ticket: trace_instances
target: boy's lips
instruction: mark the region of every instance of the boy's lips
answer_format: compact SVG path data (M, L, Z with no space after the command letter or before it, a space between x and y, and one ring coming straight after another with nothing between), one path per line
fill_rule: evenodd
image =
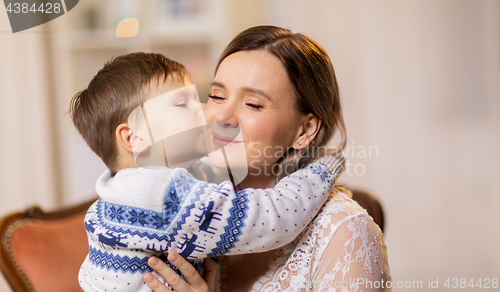
M236 144L244 142L242 141L238 141L234 139L216 134L212 132L213 142L215 144L219 146L224 146Z

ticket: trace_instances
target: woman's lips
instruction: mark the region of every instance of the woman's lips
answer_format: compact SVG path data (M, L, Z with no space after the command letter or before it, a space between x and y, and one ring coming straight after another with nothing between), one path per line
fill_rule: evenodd
M243 141L238 141L231 138L212 133L213 139L213 143L219 146L226 146L240 143Z

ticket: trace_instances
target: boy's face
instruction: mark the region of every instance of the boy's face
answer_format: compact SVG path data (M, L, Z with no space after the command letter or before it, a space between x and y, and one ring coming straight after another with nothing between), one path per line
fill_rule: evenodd
M133 147L137 166L154 165L161 165L172 167L188 167L191 160L197 160L207 154L207 145L204 133L206 126L201 105L195 86L188 81L183 83L179 78L169 76L165 82L152 82L150 87L148 100L140 107L136 108L129 117L129 125L142 142Z

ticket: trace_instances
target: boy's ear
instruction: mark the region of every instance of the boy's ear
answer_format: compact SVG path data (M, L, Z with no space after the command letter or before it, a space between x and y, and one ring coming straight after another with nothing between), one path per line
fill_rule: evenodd
M302 149L306 147L313 141L317 134L321 126L322 122L321 120L311 113L309 113L304 119L301 129L298 136L295 140L292 146L294 149L298 150Z
M143 149L147 147L144 143L143 139L134 133L128 124L124 123L119 125L116 129L115 133L118 144L119 142L128 152L132 153L137 150L139 149Z

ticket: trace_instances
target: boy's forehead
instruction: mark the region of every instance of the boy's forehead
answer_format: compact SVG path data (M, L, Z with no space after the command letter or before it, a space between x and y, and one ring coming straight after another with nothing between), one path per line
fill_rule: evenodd
M168 92L181 88L193 84L189 78L182 78L176 74L170 74L166 79L162 78L158 80L153 80L149 85L149 89L148 100Z

